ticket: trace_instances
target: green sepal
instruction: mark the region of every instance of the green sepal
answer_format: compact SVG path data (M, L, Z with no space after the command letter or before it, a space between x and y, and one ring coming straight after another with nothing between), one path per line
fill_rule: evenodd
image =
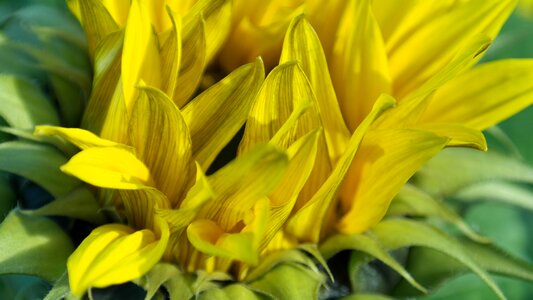
M339 252L346 250L355 250L378 259L397 272L419 290L424 292L425 288L421 285L405 270L403 266L390 255L385 247L377 240L370 236L360 234L348 235L339 234L333 236L324 242L320 247L320 252L328 259L332 257ZM370 261L364 257L364 263ZM357 272L351 269L352 273Z
M407 266L408 270L432 290L437 288L445 281L458 276L468 271L468 268L451 257L432 249L419 247L412 247ZM478 265L492 273L523 279L532 282L533 280L533 265L516 257L511 255L503 250L494 245L480 244L467 240L462 240L461 244L464 249L473 259ZM394 296L409 297L417 296L421 294L403 281L395 289Z
M352 294L354 295L350 295L340 298L340 300L392 300L393 298L388 297L384 295L376 294Z
M507 156L493 152L481 152L470 149L456 148L448 148L441 152L426 164L413 178L413 183L418 187L434 195L438 195L445 196L452 195L460 190L473 184L488 180L504 180L528 183L533 183L533 168L512 157Z
M83 220L95 224L102 224L106 222L106 219L102 213L100 205L92 192L85 186L80 186L67 194L59 197L45 205L35 210L22 210L21 213L31 216L64 216Z
M17 199L16 195L9 181L9 177L7 173L0 172L0 223L16 205Z
M35 275L52 282L58 279L64 271L67 259L73 250L72 242L66 233L53 221L47 218L41 217L31 217L27 216L14 209L0 225L0 263L0 274L20 274Z
M199 295L198 300L209 300L211 299L216 300L231 300L235 299L250 300L256 300L271 299L271 297L259 293L252 290L246 286L241 284L232 284L223 288L217 289L213 289L207 290Z
M51 300L62 299L67 296L70 292L68 278L66 270L54 283L53 287L52 288L43 300Z
M443 203L437 200L432 196L417 188L407 183L397 195L388 210L387 216L399 216L406 215L414 217L437 217L454 225L472 240L483 243L489 243L489 239L478 234L457 214Z
M310 269L302 265L294 263L284 263L278 265L257 280L250 283L250 287L254 289L262 292L276 299L318 299L319 291L320 287L324 284L325 278L323 274Z
M489 276L484 268L479 265L472 257L461 245L458 241L440 230L425 223L406 219L389 219L381 222L372 228L371 234L375 235L380 242L386 247L390 249L397 249L406 247L417 246L431 248L439 251L457 260L479 276L494 292L500 299L506 299L501 290Z
M245 278L245 282L252 282L269 272L274 268L279 265L287 262L300 264L314 271L318 272L315 262L304 253L304 252L296 250L287 250L281 251L274 252L268 255L261 260L259 265L253 269L251 271Z
M527 188L521 185L511 183L502 181L489 181L485 182L479 183L466 187L454 195L454 198L466 203L478 201L497 202L513 205L533 212L533 190Z

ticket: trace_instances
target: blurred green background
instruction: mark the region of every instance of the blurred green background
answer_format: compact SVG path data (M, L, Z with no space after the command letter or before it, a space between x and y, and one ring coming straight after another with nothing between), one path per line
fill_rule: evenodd
M515 255L533 263L533 211L527 211L523 209L500 203L488 201L488 202L472 206L465 211L464 217L471 226L498 243L502 248ZM482 61L488 61L509 58L533 58L533 17L526 17L519 12L515 12L508 21ZM441 287L435 294L423 298L433 300L456 299L475 300L498 299L479 278L472 274L467 274L451 280ZM533 106L531 106L498 126L510 137L524 161L533 166ZM533 299L533 283L525 282L515 279L494 276L508 299L526 300ZM495 147L495 143L488 137L489 145ZM533 193L533 188L529 188Z

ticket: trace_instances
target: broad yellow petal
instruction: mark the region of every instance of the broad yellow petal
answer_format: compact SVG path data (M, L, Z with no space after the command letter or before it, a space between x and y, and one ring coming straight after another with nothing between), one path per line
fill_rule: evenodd
M145 6L150 5L148 1L142 0L132 0L127 22L125 29L124 43L124 47L122 55L121 71L124 100L126 104L126 108L130 111L136 94L136 87L141 80L154 87L160 87L161 78L160 69L161 71L159 52L155 34L152 29L150 18L148 14L149 9Z
M150 270L161 258L168 242L169 234L168 228L165 222L159 221L155 232L147 229L136 231L127 226L116 224L105 225L97 228L87 237L69 258L67 264L70 289L74 295L82 296L89 287L105 287L126 282L140 277Z
M308 78L312 89L316 97L327 143L330 156L333 163L337 160L340 155L344 152L349 135L350 136L342 117L329 74L327 63L317 35L307 20L302 15L293 19L285 37L280 63L283 63L294 60L299 61L304 72Z
M382 93L391 94L391 83L387 55L379 27L372 13L370 0L350 0L338 29L331 59L331 74L343 116L350 130L354 131L357 126L371 110L374 103Z
M429 103L427 108L421 117L420 123L459 123L480 130L485 129L502 121L532 104L533 100L533 60L518 60L511 59L481 64L452 80L437 90L433 98Z
M129 134L131 143L136 150L136 154L146 165L150 170L153 179L157 188L162 191L175 206L179 204L185 194L187 189L192 185L191 178L194 171L194 164L192 159L191 140L187 126L179 110L171 100L162 92L153 88L141 87L136 101L133 107L129 127Z
M206 171L220 151L234 136L243 125L258 91L264 79L264 71L262 61L258 58L254 63L248 64L239 68L192 100L183 110L184 118L190 129L192 139L193 153L195 158Z
M364 136L372 124L382 113L396 104L394 99L386 95L382 95L378 100L370 114L367 116L353 134L345 151L334 168L331 174L328 178L311 199L290 218L286 226L286 230L301 241L317 243L323 233L332 228L324 228L324 224L333 223L334 202L345 176L349 169L362 141Z
M147 185L151 185L150 173L147 167L129 151L123 148L111 147L99 148L91 148L81 151L70 159L66 164L61 167L62 171L90 184L100 187L115 189L139 189L143 188Z
M419 1L399 24L400 28L396 30L394 36L389 37L387 44L391 74L394 79L394 95L400 99L421 85L449 63L459 48L476 34L483 33L494 39L516 4L516 0L473 0L469 1L449 1L445 4L437 5L428 1Z
M154 228L154 218L156 218L156 211L160 209L170 209L171 203L164 194L155 188L147 187L142 187L141 189L133 190L122 190L118 191L119 197L124 207L125 214L130 225L136 228Z
M337 225L338 230L344 233L350 234L363 232L371 226L379 222L385 214L392 199L415 172L427 161L441 150L448 143L448 138L439 136L429 132L407 129L391 129L385 130L370 131L365 137L355 158L343 186L341 201L344 215Z
M319 38L326 57L329 59L334 45L338 28L349 1L343 0L331 0L327 1L319 0L305 0L305 13L308 17Z

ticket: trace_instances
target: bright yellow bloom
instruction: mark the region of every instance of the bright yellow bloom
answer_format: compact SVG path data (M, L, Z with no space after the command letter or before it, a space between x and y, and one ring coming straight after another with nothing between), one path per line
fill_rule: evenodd
M68 265L71 291L80 296L90 287L101 287L139 278L161 259L176 263L187 271L203 270L229 272L240 280L271 251L290 248L302 243L318 243L333 233L360 233L379 222L399 189L425 162L446 146L468 146L485 150L485 141L480 131L531 103L532 62L519 61L489 64L469 70L485 50L514 6L514 1L447 1L436 3L412 0L403 6L386 0L367 1L272 1L268 2L211 0L189 1L127 1L71 0L69 4L82 23L87 34L95 70L94 88L82 125L90 131L44 126L36 128L36 134L60 136L82 149L61 170L100 188L101 205L114 207L129 225L111 224L95 229L72 255ZM236 159L207 177L204 173L246 121L246 126ZM204 72L220 50L220 63L233 72L192 99ZM259 54L264 55L269 68L279 62L266 79L261 58L233 70L233 68ZM233 32L229 35L233 15Z
M326 163L317 161L322 178L314 180L315 191L326 179L329 171L334 168L340 153L345 150L343 142L349 135L340 123L341 113L349 131L354 132L380 95L389 94L398 100L398 107L386 113L368 133L356 155L342 189L340 207L333 201L321 203L321 213L305 207L292 217L286 229L288 235L304 241L318 242L320 233L332 226L330 220L341 219L335 226L343 233L357 233L366 230L383 217L390 202L406 181L430 158L445 146L468 146L485 150L486 144L480 131L499 122L531 104L533 65L532 60L506 60L470 68L480 59L517 3L513 0L499 1L472 0L462 1L421 1L362 0L321 2L300 0L290 2L291 11L283 1L262 2L268 12L258 18L253 8L243 5L236 17L236 27L230 36L254 40L271 33L269 40L249 46L231 42L224 46L221 57L221 64L228 67L247 61L252 56L260 54L268 58L266 62L274 62L279 55L281 64L292 60L299 61L316 97L322 119L330 161L329 169ZM314 202L307 191L299 199L300 203ZM289 25L292 16L303 11L308 22L299 17ZM280 41L285 27L289 27L282 49Z

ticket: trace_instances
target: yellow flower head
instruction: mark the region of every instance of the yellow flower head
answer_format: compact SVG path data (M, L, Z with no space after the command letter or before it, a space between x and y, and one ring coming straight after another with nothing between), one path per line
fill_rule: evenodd
M95 71L93 90L83 123L87 130L40 126L35 134L61 136L81 149L61 170L99 188L102 206L113 206L128 225L107 224L94 230L71 256L68 267L71 291L80 296L89 288L125 282L142 276L160 260L172 262L189 272L200 270L227 272L242 280L270 252L307 243L317 243L334 233L361 233L381 220L396 193L424 163L446 146L468 146L484 150L487 146L480 131L531 103L532 62L526 61L488 64L472 69L513 8L516 1L410 1L402 2L381 0L323 1L239 1L211 0L187 1L127 1L73 0L68 2L86 30ZM246 122L236 158L213 174L205 175L219 153ZM232 70L230 74L193 98L205 71L212 61ZM262 61L255 56L264 55L269 69L279 60L266 79Z

